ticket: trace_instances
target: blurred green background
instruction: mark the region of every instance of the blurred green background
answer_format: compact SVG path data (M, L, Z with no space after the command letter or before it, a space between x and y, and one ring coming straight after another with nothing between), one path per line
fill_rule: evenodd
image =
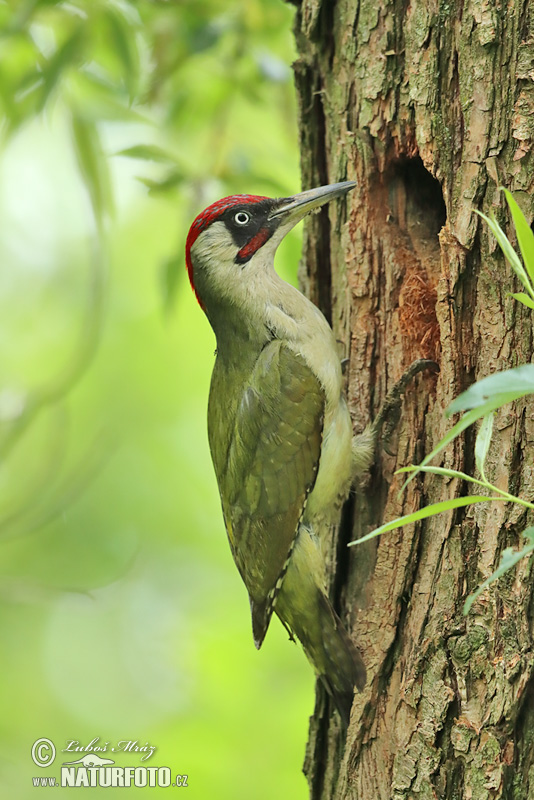
M215 339L187 284L182 247L192 218L209 203L234 191L284 196L299 190L296 113L290 65L293 58L292 8L279 0L184 0L178 3L161 0L0 0L0 106L3 114L0 171L0 485L1 652L0 785L2 797L34 798L33 776L59 775L61 761L75 759L59 752L53 767L39 770L29 756L34 740L48 736L60 751L67 740L111 742L134 740L158 748L146 765L169 766L173 773L189 774L189 798L305 798L308 792L301 771L309 716L313 707L313 675L303 656L275 620L260 654L253 647L247 596L229 553L208 449L205 418ZM276 267L288 280L295 281L300 244L298 230L280 248ZM119 754L118 766L138 766L140 759ZM129 788L148 796L162 790Z

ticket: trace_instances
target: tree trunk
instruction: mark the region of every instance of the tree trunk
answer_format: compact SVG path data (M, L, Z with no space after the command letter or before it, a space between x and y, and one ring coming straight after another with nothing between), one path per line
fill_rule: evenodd
M533 360L532 314L506 294L517 289L511 271L475 210L494 211L507 231L511 229L499 185L512 189L530 222L533 216L534 60L534 7L526 0L413 0L409 3L371 0L303 0L298 6L295 29L299 56L295 68L300 110L303 187L351 179L358 181L346 204L334 204L310 220L305 237L303 287L331 321L347 366L347 390L355 431L361 431L378 410L388 390L415 358L432 357L440 361L440 376L418 376L406 393L394 458L382 452L368 483L346 510L331 558L332 593L362 652L368 671L367 687L355 700L346 743L319 689L305 766L313 798L356 798L360 800L534 798L534 754L533 609L529 559L483 594L466 618L461 611L465 598L493 571L505 546L517 546L528 520L518 506L497 503L468 506L349 549L344 546L376 525L429 503L468 493L466 483L429 476L414 482L399 496L402 478L392 476L395 468L420 460L451 426L443 412L452 399L479 377ZM508 405L497 414L487 473L494 484L532 500L534 492L534 403ZM473 474L473 430L449 447L439 464Z

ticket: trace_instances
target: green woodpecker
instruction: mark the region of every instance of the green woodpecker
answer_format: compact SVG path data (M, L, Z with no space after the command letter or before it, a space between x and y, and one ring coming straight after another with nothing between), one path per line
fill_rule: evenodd
M247 195L229 196L208 207L195 219L186 239L186 261L192 287L216 335L217 348L209 398L208 419L209 442L231 551L249 594L255 645L261 647L274 611L299 641L346 721L355 688L362 689L367 678L363 661L326 595L322 543L349 492L358 458L362 469L371 462L375 446L370 437L359 438L359 452L353 452L351 420L342 390L341 366L334 335L323 314L306 297L279 277L273 267L275 251L287 232L312 210L350 191L356 184L350 181L317 188L288 198L276 199Z

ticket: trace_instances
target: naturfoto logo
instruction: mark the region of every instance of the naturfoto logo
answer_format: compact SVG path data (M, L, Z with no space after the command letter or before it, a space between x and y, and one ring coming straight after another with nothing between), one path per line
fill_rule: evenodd
M116 753L120 752L139 753L141 756L140 761L146 761L152 756L157 748L147 742L141 746L137 740L122 740L111 746L109 740L101 744L101 737L95 737L89 743L84 746L77 740L67 740L67 745L61 752L90 753L105 753L109 752Z
M125 766L117 766L114 759L121 753L136 755L141 762L146 762L153 755L157 748L147 742L143 744L136 740L121 740L112 745L110 741L102 741L100 737L95 737L85 745L78 740L67 740L66 745L60 752L78 756L62 763L59 781L55 776L36 777L32 778L34 786L93 787L167 787L171 786L183 788L188 786L188 775L182 774L176 775L173 782L171 768L164 766ZM34 742L31 752L33 762L39 767L44 768L51 766L55 760L57 748L49 738L41 738ZM108 757L113 753L113 758Z

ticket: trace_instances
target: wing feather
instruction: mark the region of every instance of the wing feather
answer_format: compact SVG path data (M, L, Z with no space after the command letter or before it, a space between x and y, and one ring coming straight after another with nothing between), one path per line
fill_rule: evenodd
M302 357L276 339L269 343L262 351L238 402L230 434L226 459L215 458L224 514L234 558L249 592L256 646L260 646L268 627L277 593L285 570L308 494L314 484L320 457L325 396L319 381Z

